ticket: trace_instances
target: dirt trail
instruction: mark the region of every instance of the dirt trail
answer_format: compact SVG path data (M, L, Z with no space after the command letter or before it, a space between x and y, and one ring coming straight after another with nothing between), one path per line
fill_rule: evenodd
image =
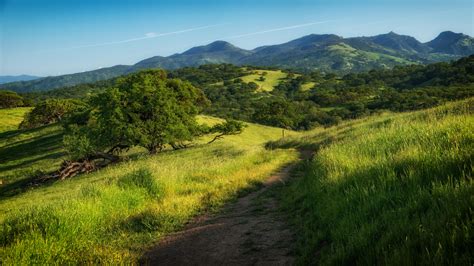
M141 260L141 264L152 265L292 265L294 261L292 253L295 238L278 210L278 201L272 193L265 193L270 188L288 179L290 170L295 164L286 167L279 172L269 177L264 183L261 189L246 195L225 207L221 213L214 216L200 216L188 225L184 230L164 238L158 245L148 252ZM313 153L309 151L300 151L300 159L309 159Z

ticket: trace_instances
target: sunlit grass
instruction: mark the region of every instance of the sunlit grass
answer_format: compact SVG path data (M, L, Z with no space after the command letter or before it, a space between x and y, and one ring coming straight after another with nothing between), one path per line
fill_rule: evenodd
M210 145L204 144L213 136L204 136L190 148L176 151L169 151L153 156L138 152L130 160L111 166L90 174L82 175L46 186L33 189L14 196L1 199L0 204L0 256L2 264L111 263L134 263L148 246L165 234L178 229L195 215L204 211L215 211L226 202L256 186L267 177L284 165L296 159L297 153L292 150L267 151L262 145L269 139L278 139L281 133L280 129L249 124L242 135L229 136ZM222 121L211 117L200 117L199 120L210 124ZM29 134L39 134L45 130L55 131L55 125ZM29 141L27 136L23 136L21 141Z
M318 151L312 162L301 166L301 177L284 191L285 208L291 212L298 228L300 264L309 264L318 262L322 264L389 264L393 265L434 264L472 265L473 261L473 227L474 185L472 178L474 147L474 123L473 108L474 100L470 99L425 111L400 114L386 114L349 122L329 129L317 129L301 136L270 143L271 147L307 147Z
M474 134L473 99L424 111L398 114L386 113L358 120L349 121L327 129L319 128L303 133L287 131L283 140L281 129L250 124L241 135L229 136L210 145L205 144L213 136L203 136L189 148L150 156L139 150L131 151L128 160L95 172L9 196L0 198L0 256L2 264L135 263L144 250L165 234L179 229L195 215L205 211L215 211L226 202L256 186L273 172L296 159L295 148L313 149L317 152L313 160L299 167L300 177L283 190L282 198L285 210L291 217L297 228L299 262L303 264L319 263L324 264L453 264L472 265L474 187L472 180ZM29 131L11 131L0 136L0 148L4 155L1 167L8 167L13 181L35 170L50 167L64 159L64 153L56 158L35 158L42 152L61 152L58 142L47 138L61 133L60 126L55 125ZM217 118L201 116L199 122L211 124L223 121ZM288 149L265 150L262 145L272 139L267 147ZM13 150L22 159L16 159L8 155Z
M301 90L303 91L307 91L312 89L316 84L315 82L308 82L301 85Z
M256 73L252 74L241 77L242 80L247 83L251 82L255 82L259 87L258 90L261 91L272 91L281 81L287 77L287 73L285 73L280 70L275 71L273 70L253 70L251 71ZM264 76L265 80L260 82L259 78ZM268 73L265 75L261 74L264 72Z
M20 107L18 108L0 109L0 133L7 131L14 130L18 129L18 127L21 122L22 121L25 114L27 112L32 109L29 107Z
M51 125L34 129L9 131L0 133L0 195L3 190L3 186L16 182L19 182L39 173L52 171L58 168L65 155L61 145L62 139L62 128L58 125Z

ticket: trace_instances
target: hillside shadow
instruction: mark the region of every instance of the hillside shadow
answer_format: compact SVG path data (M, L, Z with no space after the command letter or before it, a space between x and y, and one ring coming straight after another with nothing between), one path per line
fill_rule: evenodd
M40 169L51 165L41 165L42 161L61 158L64 154L61 150L62 136L62 132L40 132L51 125L47 125L41 127L23 130L14 130L0 133L0 138L8 144L0 148L0 173L2 173L0 188L0 199L3 199L20 194L32 188L50 182L48 181L37 182L38 177L46 174ZM38 167L32 167L35 163Z
M63 156L65 154L61 152L56 152L54 153L53 153L45 155L38 157L33 158L35 159L30 159L17 162L19 163L8 165L1 165L0 168L0 172L3 171L8 171L12 170L16 168L25 167L38 161L44 160L47 159L57 159Z
M62 133L57 133L55 134L35 137L17 144L11 144L5 147L0 148L0 164L7 163L11 161L21 161L26 160L30 157L40 156L46 153L50 153L56 150L61 148Z
M50 126L52 125L43 125L45 126L40 126L35 128L27 129L21 129L11 130L3 132L0 133L0 139L10 138L15 137L21 134L27 134L34 133L40 131L45 128Z
M42 187L46 187L54 184L56 180L52 179L45 181L41 183L35 183L35 179L36 181L39 176L44 174L41 172L36 173L38 174L34 174L27 178L21 179L7 184L0 187L0 202L7 199L19 195L37 187L41 186Z

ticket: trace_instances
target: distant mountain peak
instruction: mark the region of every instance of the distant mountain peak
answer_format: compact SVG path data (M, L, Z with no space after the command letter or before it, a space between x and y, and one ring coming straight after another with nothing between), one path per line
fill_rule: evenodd
M307 35L289 42L290 43L294 42L305 43L311 43L324 41L333 40L339 40L343 39L342 37L334 34L310 34L308 35Z
M212 41L209 45L208 43L208 46L219 47L229 46L233 46L232 44L226 41L221 40L217 40L213 42Z
M462 33L457 33L450 31L444 31L439 34L436 38L426 44L430 47L436 52L442 53L462 55L469 55L474 53L474 38L471 37Z
M212 42L206 45L205 45L194 47L182 53L184 55L189 55L203 53L209 53L226 51L235 50L244 50L235 46L228 42L220 40Z
M432 42L422 43L413 37L399 34L392 31L377 36L344 38L334 34L311 34L283 43L258 47L250 51L242 49L222 40L212 42L208 44L192 48L182 53L177 53L166 57L160 56L151 57L129 66L117 66L80 73L40 79L32 81L15 82L1 85L0 88L14 90L20 92L51 89L108 79L143 69L160 68L171 70L186 67L194 67L206 64L218 64L223 63L239 65L270 66L311 71L316 70L324 72L351 73L380 68L390 68L397 65L428 63L440 61L447 61L474 54L474 39L466 35L449 31L441 32Z
M391 31L385 34L380 34L372 37L375 38L398 38L400 39L405 38L409 39L413 39L417 40L414 37L406 35L399 34L393 31Z
M388 34L382 34L371 37L372 41L380 45L399 51L409 53L425 53L430 49L426 47L420 42L412 36L402 35L398 34L391 30Z
M442 37L466 37L468 36L462 33L456 33L452 31L444 31L440 33L437 38Z
M28 81L38 79L42 77L29 75L21 74L23 75L12 75L0 76L0 84L8 83L11 82L24 81Z

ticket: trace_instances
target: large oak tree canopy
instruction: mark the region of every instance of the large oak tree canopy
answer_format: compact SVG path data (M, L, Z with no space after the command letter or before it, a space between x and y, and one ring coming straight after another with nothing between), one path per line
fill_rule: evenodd
M176 79L168 79L165 72L161 70L146 70L126 76L118 80L116 86L105 91L93 97L90 102L91 108L87 113L85 124L81 125L80 121L84 122L83 115L78 115L66 126L68 133L65 138L66 147L78 158L86 158L101 152L112 153L134 146L140 146L145 148L151 153L155 153L163 149L166 144L175 146L182 142L191 140L200 133L200 128L196 121L196 116L202 107L208 104L208 101L202 92L187 82Z

